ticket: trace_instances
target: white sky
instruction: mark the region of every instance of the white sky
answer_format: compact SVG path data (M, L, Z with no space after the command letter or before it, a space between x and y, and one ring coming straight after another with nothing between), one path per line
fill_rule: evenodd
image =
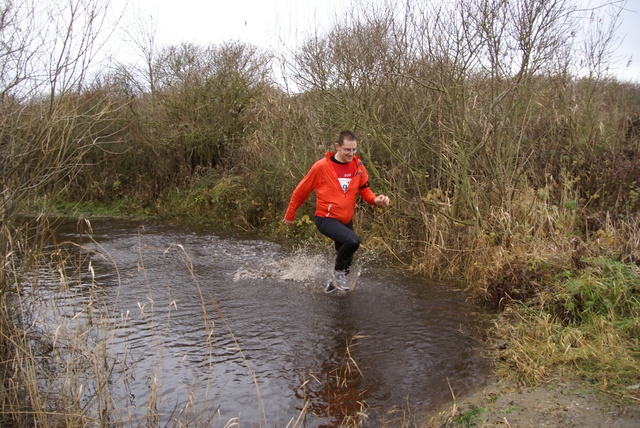
M135 10L140 10L143 17L149 22L151 15L157 23L157 37L160 44L176 44L182 42L193 42L199 44L220 43L232 40L238 40L266 48L278 45L276 39L284 37L289 43L289 48L293 48L304 32L312 30L317 25L325 25L333 21L334 16L347 9L355 0L116 0L115 7L121 2L129 2L127 21L134 22L132 15ZM640 83L640 0L627 0L626 9L622 14L622 20L618 33L623 42L615 53L617 69L616 73L620 78ZM367 0L374 3L378 0ZM585 3L594 4L586 0Z
M295 38L295 33L310 30L310 26L322 22L326 23L333 14L346 9L354 0L116 0L116 4L128 2L128 21L138 9L148 19L151 15L157 23L159 41L164 44L175 44L181 42L192 42L200 44L219 43L236 40L267 48L275 45L277 37Z
M618 30L618 35L623 39L621 44L616 53L620 58L619 74L623 79L640 83L640 0L628 0L625 11L623 11L621 16L622 20L621 24ZM630 61L630 67L626 67Z

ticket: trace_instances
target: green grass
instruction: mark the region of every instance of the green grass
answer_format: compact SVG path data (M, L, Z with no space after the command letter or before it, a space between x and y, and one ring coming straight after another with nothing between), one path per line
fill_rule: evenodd
M472 427L477 425L478 421L480 415L486 411L486 409L481 407L475 407L463 413L456 416L452 421L454 426L467 427Z
M500 371L506 376L514 377L526 384L533 384L549 377L558 375L585 380L606 391L629 397L636 393L630 387L640 382L640 267L603 257L583 259L580 268L564 272L555 278L533 303L513 305L496 324L497 339L506 340L508 344L499 351Z

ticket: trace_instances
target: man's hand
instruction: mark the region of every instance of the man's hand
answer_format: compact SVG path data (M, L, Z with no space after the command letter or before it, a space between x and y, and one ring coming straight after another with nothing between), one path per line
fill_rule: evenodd
M285 225L289 226L289 225L293 224L293 221L285 219L282 220L282 221Z
M378 195L374 200L374 204L377 206L381 206L383 205L388 206L390 202L390 198L388 196L384 195Z

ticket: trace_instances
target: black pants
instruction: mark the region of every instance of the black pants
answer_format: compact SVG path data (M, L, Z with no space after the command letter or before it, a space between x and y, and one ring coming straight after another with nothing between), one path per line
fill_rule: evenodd
M360 245L360 239L353 230L353 223L352 221L345 225L338 220L332 218L315 216L315 224L320 232L334 241L336 251L335 270L345 271L348 273L353 260L353 256Z

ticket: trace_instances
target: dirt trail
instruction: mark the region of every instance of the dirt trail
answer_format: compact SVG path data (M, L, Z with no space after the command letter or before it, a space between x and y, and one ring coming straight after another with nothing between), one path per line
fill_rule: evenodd
M455 404L443 409L435 415L428 415L425 419L425 427L505 427L602 428L606 427L633 428L640 428L640 403L635 396L627 400L610 394L605 394L578 383L557 382L535 387L518 387L508 383L494 382L473 395L456 400Z

